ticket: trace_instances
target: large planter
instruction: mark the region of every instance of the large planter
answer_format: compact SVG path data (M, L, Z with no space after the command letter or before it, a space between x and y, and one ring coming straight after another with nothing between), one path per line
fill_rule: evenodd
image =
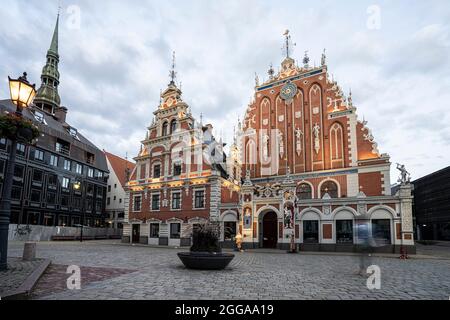
M178 254L178 256L183 263L188 269L209 270L221 270L228 266L234 257L234 255L229 253L220 253L212 252L214 253L204 252L183 252Z

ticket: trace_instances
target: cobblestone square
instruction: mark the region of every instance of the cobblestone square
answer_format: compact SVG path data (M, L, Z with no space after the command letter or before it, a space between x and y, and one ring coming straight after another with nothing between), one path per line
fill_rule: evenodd
M404 261L394 257L372 257L371 263L381 267L381 290L369 290L366 285L367 278L354 273L358 270L359 256L328 254L287 254L283 251L238 253L228 268L223 271L194 271L185 269L175 253L186 249L156 248L124 245L116 241L98 241L94 242L42 242L37 245L37 257L51 259L53 264L39 282L33 294L33 299L79 299L83 300L102 299L186 299L190 300L213 299L257 299L266 300L285 299L289 300L298 299L368 299L372 300L387 299L431 299L448 300L450 295L450 258L412 258ZM76 265L81 267L81 290L65 290L65 284L70 274L65 274L64 268L69 265ZM10 244L10 256L21 256L23 243L15 242Z

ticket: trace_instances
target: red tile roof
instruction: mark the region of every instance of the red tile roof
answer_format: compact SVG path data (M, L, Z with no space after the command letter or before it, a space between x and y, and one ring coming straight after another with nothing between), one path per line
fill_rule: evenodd
M134 163L103 150L104 153L112 167L119 180L123 187L125 185L127 181L126 170L128 169L131 176L131 174L135 166L135 163Z

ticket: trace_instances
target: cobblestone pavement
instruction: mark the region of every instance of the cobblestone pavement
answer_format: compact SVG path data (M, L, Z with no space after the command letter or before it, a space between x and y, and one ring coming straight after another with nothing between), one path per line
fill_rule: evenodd
M24 261L20 258L8 257L8 269L5 271L0 271L0 297L15 290L19 288L23 283L42 262L42 260L38 259L34 261Z
M381 267L381 289L370 291L366 285L366 278L355 274L358 268L358 256L316 254L312 255L300 254L244 252L238 253L228 268L223 271L195 271L185 269L176 254L180 249L156 248L122 245L112 241L101 242L67 243L38 243L37 253L39 257L52 259L55 264L124 269L136 271L89 283L82 282L81 290L68 290L47 295L37 295L38 299L208 299L355 299L437 299L448 300L450 296L450 260L430 259L419 259L401 260L393 258L372 257L371 263ZM21 243L11 243L10 254L19 253L21 249ZM66 282L66 277L57 281Z

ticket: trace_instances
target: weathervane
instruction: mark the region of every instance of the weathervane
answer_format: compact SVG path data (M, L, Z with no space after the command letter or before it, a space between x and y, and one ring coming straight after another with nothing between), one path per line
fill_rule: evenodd
M171 80L170 84L174 84L176 82L174 82L176 77L175 66L175 51L173 51L172 64L172 69L170 73Z
M294 46L296 46L296 44L294 43L292 43L290 33L289 35L289 30L286 30L283 35L285 36L285 43L282 49L286 56L286 58L290 58L291 51Z

